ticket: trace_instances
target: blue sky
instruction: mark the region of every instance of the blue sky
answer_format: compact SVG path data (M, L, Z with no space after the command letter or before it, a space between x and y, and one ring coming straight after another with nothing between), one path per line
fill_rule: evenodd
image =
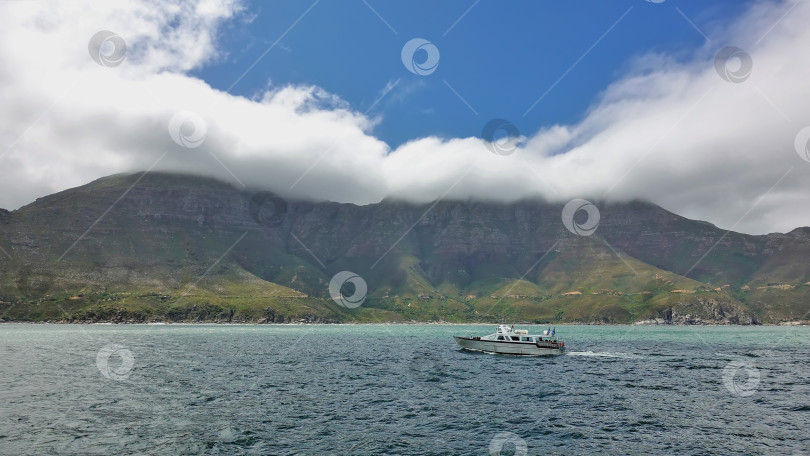
M49 9L36 2L0 2L0 91L7 95L0 110L0 207L14 209L40 197L118 172L150 170L208 175L241 188L265 188L289 198L370 204L390 197L425 203L441 199L508 201L538 196L561 204L576 198L598 201L648 200L681 215L749 233L783 232L810 224L810 206L809 88L810 2L794 0L681 0L455 1L311 0L291 1L205 0L96 2L77 0ZM431 41L441 55L436 70L416 75L402 63L403 46L415 38ZM514 124L524 140L510 149L477 139L486 124L498 117ZM99 33L125 43L124 58L109 66L93 47ZM425 51L414 54L418 64Z
M686 58L706 41L701 32L711 36L713 30L732 20L747 2L740 0L672 0L657 4L643 0L537 1L398 1L320 1L230 91L234 94L251 96L265 90L269 81L274 86L311 84L344 98L355 110L383 117L372 133L395 148L408 140L427 136L450 137L478 136L487 120L504 117L516 125L524 135L531 135L543 126L577 123L610 83L627 71L634 58L652 51ZM309 1L249 2L240 20L231 22L221 29L218 43L226 56L194 73L215 88L225 90L314 3ZM406 41L419 37L433 42L440 51L439 67L429 76L417 76L405 70L399 54ZM373 108L386 86L395 82L396 86ZM559 80L536 107L528 109Z

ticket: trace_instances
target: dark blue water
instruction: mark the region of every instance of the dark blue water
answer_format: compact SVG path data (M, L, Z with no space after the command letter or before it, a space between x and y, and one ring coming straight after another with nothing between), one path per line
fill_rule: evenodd
M458 351L451 334L482 335L493 331L494 326L387 325L303 326L116 326L4 325L0 325L0 452L7 454L260 454L297 455L334 454L378 455L597 454L810 454L810 330L806 328L571 326L558 327L558 334L566 337L569 355L549 358L496 356Z

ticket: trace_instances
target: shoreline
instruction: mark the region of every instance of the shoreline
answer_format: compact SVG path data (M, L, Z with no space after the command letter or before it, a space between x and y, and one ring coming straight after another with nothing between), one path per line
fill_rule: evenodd
M76 322L54 321L0 321L0 325L5 324L46 325L94 325L125 326L129 325L168 326L226 326L230 325L239 326L309 326L380 325L430 325L453 326L488 326L513 323L494 322L488 323L462 323L437 321L421 322L412 321L408 322L352 322L330 323L308 322L270 323L246 322ZM739 324L706 323L700 324L660 324L640 322L624 323L596 323L574 322L548 323L514 323L515 326L612 326L675 327L754 327L758 326L777 327L793 327L810 326L810 320L804 321L790 321L775 323Z

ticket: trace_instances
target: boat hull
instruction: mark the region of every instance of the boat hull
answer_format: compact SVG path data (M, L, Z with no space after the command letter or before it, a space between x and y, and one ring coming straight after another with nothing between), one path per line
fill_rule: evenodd
M491 341L454 336L456 342L462 349L500 354L523 355L532 355L536 356L547 355L560 355L564 354L564 347L559 348L539 347L533 343L508 342L502 341Z

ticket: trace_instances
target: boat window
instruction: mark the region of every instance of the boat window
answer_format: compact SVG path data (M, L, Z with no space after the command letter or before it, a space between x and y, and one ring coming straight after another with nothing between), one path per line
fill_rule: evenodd
M512 340L515 341L519 341L519 337L517 336L511 336Z
M521 337L521 341L529 341L529 342L533 340L529 337Z
M497 340L504 340L504 337L503 336L499 336L498 335Z

